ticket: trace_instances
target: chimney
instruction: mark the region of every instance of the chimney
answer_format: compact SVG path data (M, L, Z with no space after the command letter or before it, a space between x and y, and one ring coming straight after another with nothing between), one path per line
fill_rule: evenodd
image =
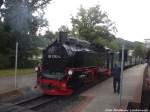
M63 41L64 43L67 37L67 32L64 32L60 31L59 34L59 42L63 43Z

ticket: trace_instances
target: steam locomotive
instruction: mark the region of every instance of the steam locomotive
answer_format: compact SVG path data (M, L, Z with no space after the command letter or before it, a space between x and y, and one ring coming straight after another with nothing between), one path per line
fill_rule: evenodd
M67 37L67 33L61 32L59 34L59 38L50 45L45 49L43 50L43 54L42 63L38 70L37 75L37 82L44 94L53 95L70 95L77 89L82 86L90 84L96 82L99 78L103 76L107 77L111 76L111 70L118 59L117 60L117 55L110 49L99 45L75 38L69 37Z

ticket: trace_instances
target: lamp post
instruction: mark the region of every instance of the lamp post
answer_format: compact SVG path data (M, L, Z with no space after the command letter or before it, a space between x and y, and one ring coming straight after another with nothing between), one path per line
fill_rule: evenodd
M16 49L15 62L15 80L14 78L15 82L15 90L17 87L17 74L18 62L18 42L16 42Z
M120 107L122 104L122 100L123 86L123 75L124 61L124 55L125 43L123 43L122 48L122 54L121 58L122 56L121 61L121 70L120 83Z

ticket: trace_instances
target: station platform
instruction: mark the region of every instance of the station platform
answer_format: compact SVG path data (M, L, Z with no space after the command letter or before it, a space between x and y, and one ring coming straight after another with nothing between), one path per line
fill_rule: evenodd
M107 80L102 82L81 94L81 96L85 96L92 100L87 101L86 104L87 105L81 106L83 108L80 108L80 112L121 112L127 112L127 108L128 102L135 102L140 103L141 99L142 90L143 76L144 70L146 66L146 64L141 64L128 69L124 71L123 76L123 91L121 101L121 106L120 103L120 95L113 92L113 79L112 77Z

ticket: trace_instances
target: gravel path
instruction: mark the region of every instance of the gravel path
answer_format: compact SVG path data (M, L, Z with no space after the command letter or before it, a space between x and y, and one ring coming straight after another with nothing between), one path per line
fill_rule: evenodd
M36 74L32 74L28 75L23 75L17 76L17 86L18 88L27 87L32 87L30 88L34 87L34 86L36 82ZM3 93L14 89L15 87L15 77L10 76L8 77L1 77L0 80L0 93Z

